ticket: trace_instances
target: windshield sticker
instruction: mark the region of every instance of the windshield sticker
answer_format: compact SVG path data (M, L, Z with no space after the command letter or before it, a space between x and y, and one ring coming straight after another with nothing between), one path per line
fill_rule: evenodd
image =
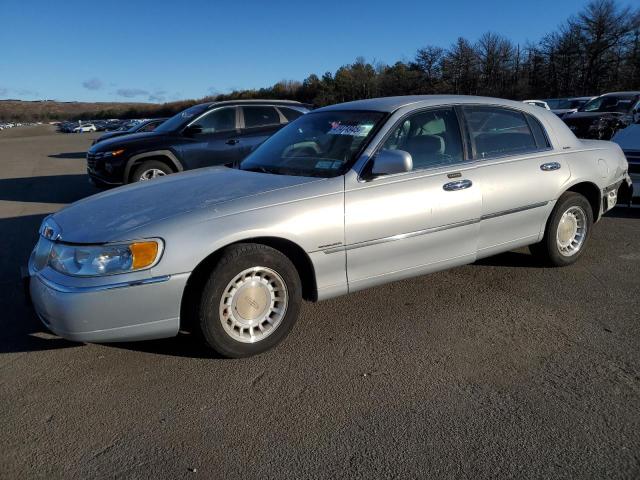
M183 111L182 113L181 111L181 117L187 119L185 118L190 118L194 116L194 114L187 111Z
M365 137L370 132L374 125L354 125L344 124L335 121L330 123L331 129L327 133L330 135L344 135L358 137Z

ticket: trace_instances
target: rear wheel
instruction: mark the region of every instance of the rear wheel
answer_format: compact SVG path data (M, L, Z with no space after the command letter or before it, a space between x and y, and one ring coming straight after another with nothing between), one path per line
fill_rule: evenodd
M575 192L565 192L559 199L547 223L544 237L542 241L529 247L532 254L539 258L544 262L556 266L565 266L576 262L582 253L589 237L593 223L593 215L590 203L583 195Z
M173 173L173 170L168 165L161 161L157 160L149 160L143 162L135 169L131 180L135 182L151 180L163 176Z
M238 358L259 354L275 346L287 336L297 319L301 302L301 284L297 270L290 260L278 250L259 244L238 244L227 248L212 271L202 293L197 317L197 324L199 332L209 346L225 357Z

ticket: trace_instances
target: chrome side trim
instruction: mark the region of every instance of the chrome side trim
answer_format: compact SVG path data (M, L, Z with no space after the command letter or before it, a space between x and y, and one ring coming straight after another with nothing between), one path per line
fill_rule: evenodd
M543 202L538 202L538 203L525 206L497 212L491 214L483 215L480 220L485 220L494 218L510 214L517 213L528 210L545 206L550 202L545 201Z
M342 247L336 247L324 250L325 254L336 253L342 251L360 248L393 241L405 239L446 230L453 228L479 223L480 219L469 220L445 225L417 231L394 235L394 236L387 237L350 244Z
M322 251L326 254L335 253L395 241L447 230L450 229L479 223L484 220L492 219L498 217L541 207L546 205L550 202L546 201L529 205L484 215L479 218L469 220L440 226L407 233L399 234L393 236L376 239L325 249Z
M62 285L47 279L41 275L37 274L36 278L48 287L59 292L66 293L79 293L96 292L114 289L124 288L165 282L169 280L172 276L168 275L133 281L115 283L111 284L82 287L67 286Z

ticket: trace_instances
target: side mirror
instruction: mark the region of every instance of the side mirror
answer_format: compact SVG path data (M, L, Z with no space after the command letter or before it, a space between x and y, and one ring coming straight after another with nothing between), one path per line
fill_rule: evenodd
M186 127L183 133L187 136L190 136L202 133L202 127L194 124L195 125L190 125Z
M413 170L413 161L410 153L402 150L389 150L385 149L378 152L373 161L372 173L374 176L385 175L407 172Z

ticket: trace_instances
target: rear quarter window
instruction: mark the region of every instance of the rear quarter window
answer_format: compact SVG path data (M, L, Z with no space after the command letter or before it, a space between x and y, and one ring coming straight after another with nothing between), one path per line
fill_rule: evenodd
M278 107L280 111L284 116L286 118L287 122L290 122L298 118L303 115L303 112L290 108L282 107Z

